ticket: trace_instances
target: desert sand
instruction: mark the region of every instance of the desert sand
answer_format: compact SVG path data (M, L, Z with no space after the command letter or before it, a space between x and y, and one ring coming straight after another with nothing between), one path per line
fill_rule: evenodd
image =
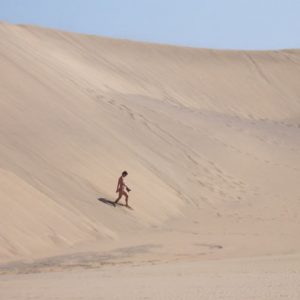
M159 45L70 33L31 26L2 23L0 28L0 299L253 299L258 300L300 299L300 50L262 51L226 51ZM129 202L133 211L121 206L113 207L109 202L115 200L117 180L123 170L127 170L126 184L131 188Z

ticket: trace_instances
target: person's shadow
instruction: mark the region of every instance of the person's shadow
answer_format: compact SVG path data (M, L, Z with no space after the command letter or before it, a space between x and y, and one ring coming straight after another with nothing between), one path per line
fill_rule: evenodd
M121 203L120 202L116 203L113 201L109 200L105 198L98 198L98 200L107 205L112 206L114 207L119 206L125 207L131 210L132 210L134 209L130 206L126 206L125 204Z
M115 202L104 198L98 198L99 201L103 202L103 203L111 206L116 207L116 206Z

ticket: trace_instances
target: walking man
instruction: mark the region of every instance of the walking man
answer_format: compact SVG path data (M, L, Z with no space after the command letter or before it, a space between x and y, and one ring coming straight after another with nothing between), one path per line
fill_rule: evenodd
M126 206L127 207L129 207L128 202L128 193L126 193L131 191L129 187L125 184L124 179L128 174L127 171L123 171L121 176L118 181L117 190L116 188L116 193L119 193L118 197L115 201L115 204L117 204L119 200L120 200L123 195L125 196ZM125 190L126 188L126 192Z

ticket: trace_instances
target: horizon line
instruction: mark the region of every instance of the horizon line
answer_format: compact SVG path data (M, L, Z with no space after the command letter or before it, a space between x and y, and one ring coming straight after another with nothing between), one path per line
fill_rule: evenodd
M123 41L142 44L147 44L168 47L185 48L199 50L213 51L236 52L277 52L296 51L300 51L300 48L279 48L257 49L230 48L212 48L196 46L183 44L169 43L145 40L139 40L132 38L111 36L105 35L101 35L94 33L83 32L77 31L72 31L67 29L55 27L50 27L38 24L30 23L15 23L0 19L0 25L5 24L11 26L30 27L34 27L39 29L46 30L59 31L64 33L77 34L82 35L91 36L119 41Z

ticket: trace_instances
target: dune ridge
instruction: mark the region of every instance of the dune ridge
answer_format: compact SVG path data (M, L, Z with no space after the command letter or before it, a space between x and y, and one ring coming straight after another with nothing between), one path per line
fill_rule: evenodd
M169 254L174 259L208 257L214 258L258 255L299 253L300 243L296 238L299 234L300 191L299 186L300 164L300 50L264 51L222 51L140 43L58 31L29 26L0 23L0 30L0 244L0 262L6 262L18 259L44 257L68 251L93 249L104 250L131 245L159 245L140 253L146 261L150 257L165 260ZM117 176L125 169L129 172L128 183L132 188L130 203L134 208L133 212L121 208L115 209L97 199L102 198L114 201ZM181 251L181 242L187 247Z

